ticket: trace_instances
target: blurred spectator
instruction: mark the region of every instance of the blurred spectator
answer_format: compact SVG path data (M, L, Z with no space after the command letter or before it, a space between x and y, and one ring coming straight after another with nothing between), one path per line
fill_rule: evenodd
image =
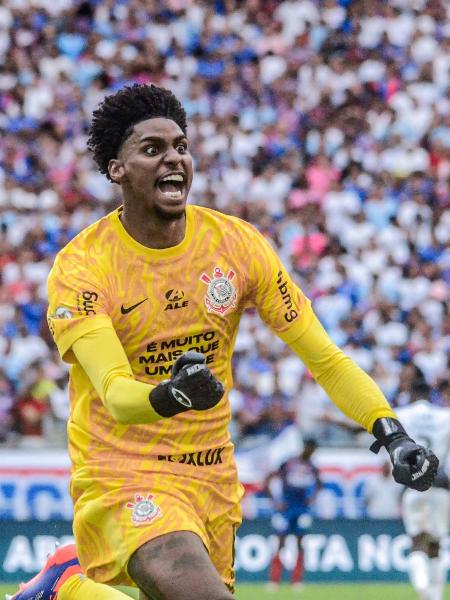
M0 371L0 442L6 441L12 428L12 411L14 404L13 392L9 382L3 371Z
M41 447L45 445L44 428L44 418L48 411L48 405L45 397L36 396L31 388L23 391L19 396L13 408L14 429L20 436L19 444L24 447Z
M409 386L418 373L435 389L431 399L440 404L447 393L449 332L447 311L450 226L449 193L450 104L449 95L450 20L445 0L424 0L419 3L351 2L344 0L180 2L125 0L121 2L36 1L4 0L0 8L0 361L0 438L12 443L11 420L19 411L39 416L39 401L23 389L36 363L56 385L46 398L46 412L41 414L44 435L63 438L62 426L67 370L56 355L45 324L46 280L56 252L83 228L119 204L118 189L98 173L85 146L90 114L105 95L132 81L151 82L169 87L181 98L188 112L190 144L197 163L191 201L247 219L263 232L311 300L332 337L376 379L389 399L401 405L409 402ZM271 424L266 408L275 394L283 400L274 407L279 428L286 410L307 434L316 434L322 443L350 443L354 434L335 422L334 407L295 357L262 326L252 310L244 315L236 342L233 437L241 444L252 444L252 436L266 435Z
M247 436L258 436L262 434L266 415L267 403L265 398L259 394L254 387L247 387L244 385L238 385L234 391L233 411L236 428L235 438L238 442ZM237 399L236 391L239 391L239 399Z

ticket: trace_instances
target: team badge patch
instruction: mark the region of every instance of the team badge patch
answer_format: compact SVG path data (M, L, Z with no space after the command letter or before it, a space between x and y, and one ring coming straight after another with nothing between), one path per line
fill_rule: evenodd
M224 315L236 306L237 293L232 281L235 276L234 271L230 270L226 276L219 267L215 267L212 278L205 273L201 275L200 280L208 286L204 300L208 311L216 314Z
M73 315L71 311L67 308L64 306L59 306L51 316L51 318L56 319L72 319Z
M132 509L132 520L135 525L140 525L149 523L161 515L161 508L153 501L154 495L148 494L146 498L137 493L135 496L135 502L128 502L126 506L127 508Z

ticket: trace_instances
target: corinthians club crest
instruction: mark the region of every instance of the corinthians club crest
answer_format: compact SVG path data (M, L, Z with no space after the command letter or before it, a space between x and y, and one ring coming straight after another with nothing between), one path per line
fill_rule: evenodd
M137 493L135 496L135 502L128 502L126 505L127 508L132 509L132 520L135 525L141 525L150 522L161 515L161 508L153 501L154 495L148 494L146 498Z
M230 269L225 277L223 272L219 267L215 267L212 278L205 273L201 275L200 280L208 286L206 294L204 298L206 307L209 312L224 315L236 306L237 293L232 281L235 276L235 272Z

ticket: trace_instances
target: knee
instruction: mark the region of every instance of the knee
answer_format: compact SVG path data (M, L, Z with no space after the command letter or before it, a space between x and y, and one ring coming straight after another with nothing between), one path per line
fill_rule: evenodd
M428 552L430 541L430 537L428 533L424 532L412 537L411 551L421 551L428 554Z
M440 543L438 540L434 540L429 543L429 548L428 555L430 559L437 558L438 558L440 551Z

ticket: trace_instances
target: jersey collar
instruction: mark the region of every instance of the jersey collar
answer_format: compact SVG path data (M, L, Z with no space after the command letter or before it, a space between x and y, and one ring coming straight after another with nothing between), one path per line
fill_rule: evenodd
M184 255L189 244L193 237L194 229L194 211L192 206L186 205L186 226L184 238L180 243L172 247L159 249L151 248L143 245L133 238L125 229L120 219L121 206L110 214L112 224L118 236L125 245L139 255L160 260L175 258L179 256Z

